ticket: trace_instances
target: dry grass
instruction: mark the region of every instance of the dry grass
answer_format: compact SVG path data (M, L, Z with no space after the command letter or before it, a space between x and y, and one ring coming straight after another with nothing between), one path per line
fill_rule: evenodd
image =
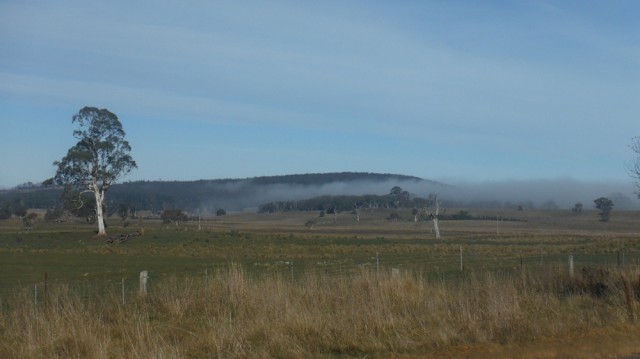
M174 358L266 358L436 356L466 356L464 348L509 347L566 338L609 328L639 329L633 324L633 307L640 290L638 282L624 278L638 278L638 272L614 273L594 270L577 273L575 279L553 272L506 275L484 273L457 280L428 280L407 272L395 276L366 271L351 276L305 275L296 279L275 275L249 276L240 266L233 266L210 277L206 286L202 279L170 277L157 283L145 298L131 294L124 305L118 293L87 299L68 287L58 286L50 290L48 301L36 304L26 289L3 301L0 318L0 358L113 358L136 357ZM537 357L554 357L549 353Z

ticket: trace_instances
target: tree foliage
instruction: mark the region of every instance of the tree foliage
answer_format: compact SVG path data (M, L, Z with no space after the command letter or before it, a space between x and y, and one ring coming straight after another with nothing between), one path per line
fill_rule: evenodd
M594 200L595 206L596 208L600 210L599 217L600 215L600 221L605 222L609 221L611 210L612 212L613 206L614 206L613 201L608 198L604 197L601 197Z
M572 209L572 213L573 212L577 214L583 213L582 212L583 208L583 204L581 202L577 202Z
M78 141L60 161L53 162L57 169L53 181L60 185L67 185L79 190L88 191L94 193L99 235L105 235L103 213L103 208L106 190L112 186L120 177L128 173L137 166L130 154L131 148L129 144L125 139L125 133L117 116L106 109L100 109L93 107L85 107L72 117L72 122L79 127L72 134Z
M160 216L164 223L167 224L173 222L175 222L176 226L181 222L187 221L188 217L182 210L178 209L167 209L162 212L161 216Z
M118 207L118 216L124 221L128 218L129 214L129 206L126 204L120 204Z

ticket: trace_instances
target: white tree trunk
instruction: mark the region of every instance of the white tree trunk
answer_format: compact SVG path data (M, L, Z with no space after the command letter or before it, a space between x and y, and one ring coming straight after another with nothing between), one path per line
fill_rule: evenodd
M436 239L440 239L440 233L438 223L439 207L439 203L437 199L437 197L435 201L436 203L436 210L435 215L434 215L432 220L433 222L434 231Z
M103 207L104 197L104 191L101 192L99 189L94 189L94 193L96 202L96 214L98 225L98 236L106 236L104 221Z
M440 239L440 233L438 225L438 221L437 217L434 217L433 220L434 231L436 239Z

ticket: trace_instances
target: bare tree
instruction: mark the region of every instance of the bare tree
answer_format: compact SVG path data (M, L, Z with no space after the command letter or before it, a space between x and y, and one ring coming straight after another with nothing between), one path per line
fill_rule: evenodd
M636 194L640 197L640 137L635 137L631 140L633 141L630 147L633 151L635 153L635 157L632 161L628 166L628 172L630 176L636 179Z

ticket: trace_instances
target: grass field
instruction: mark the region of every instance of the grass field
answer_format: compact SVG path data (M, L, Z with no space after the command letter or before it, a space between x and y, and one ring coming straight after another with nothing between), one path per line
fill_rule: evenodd
M352 214L318 217L317 213L235 214L177 225L148 220L132 222L126 229L118 219L110 219L109 236L144 229L144 235L117 245L107 245L93 235L93 226L80 223L36 223L35 228L26 231L18 221L0 221L0 335L11 334L0 348L0 357L126 357L133 352L138 356L173 357L514 357L514 351L525 350L534 357L592 357L640 352L640 348L625 341L629 333L640 333L635 320L636 293L640 295L639 263L640 259L640 213L615 211L608 223L599 222L594 211L578 215L565 211L472 211L472 215L516 219L512 221L440 221L442 240L433 240L430 223L414 223L409 212L401 213L398 221L387 220L390 211L363 212L359 223ZM137 296L138 275L143 269L151 273L148 297ZM580 351L590 334L609 352ZM567 260L572 255L576 274L569 278ZM597 294L598 283L608 288L605 296ZM47 277L47 299L43 298L45 272ZM82 333L69 327L85 326ZM312 228L304 225L310 220L316 221ZM540 346L554 348L545 354Z

